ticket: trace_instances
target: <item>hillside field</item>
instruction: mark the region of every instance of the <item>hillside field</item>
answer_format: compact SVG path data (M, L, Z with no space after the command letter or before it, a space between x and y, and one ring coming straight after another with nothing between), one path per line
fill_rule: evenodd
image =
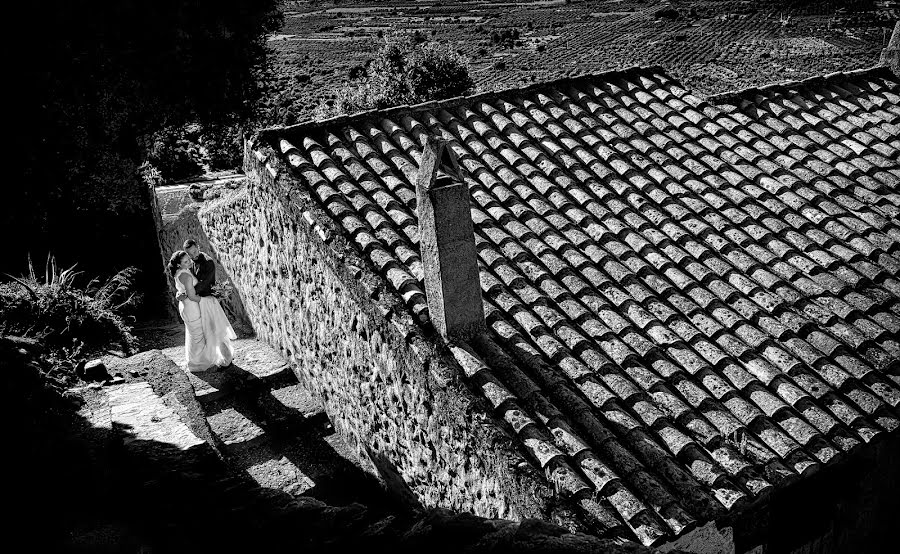
M267 100L273 123L291 124L317 116L316 107L327 103L362 73L385 34L395 30L419 31L427 38L446 42L469 58L471 71L479 91L512 87L588 72L595 72L636 65L661 65L701 95L875 65L900 11L900 2L857 0L686 0L662 2L630 0L448 1L285 1L283 29L268 39L273 52L274 80Z

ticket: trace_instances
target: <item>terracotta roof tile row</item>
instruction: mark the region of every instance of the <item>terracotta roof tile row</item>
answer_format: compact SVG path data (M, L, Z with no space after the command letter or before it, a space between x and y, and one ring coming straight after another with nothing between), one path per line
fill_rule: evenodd
M628 532L645 544L656 544L752 502L900 426L900 83L887 72L873 70L745 91L704 102L658 68L642 68L416 107L408 107L269 132L267 136L326 210L392 286L421 324L429 324L418 241L414 182L426 134L448 139L468 182L489 334L454 348L467 373L562 494L571 498L600 532Z

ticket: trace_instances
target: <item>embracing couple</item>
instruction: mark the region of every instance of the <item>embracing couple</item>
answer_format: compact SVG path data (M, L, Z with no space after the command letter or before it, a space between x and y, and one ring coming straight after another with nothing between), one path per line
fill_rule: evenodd
M169 261L168 268L170 273L174 278L180 315L185 324L185 346L187 369L193 371L204 371L212 367L223 368L231 365L233 357L233 347L231 341L237 338L217 298L212 295L215 284L215 262L208 256L201 252L196 241L188 238L183 245L184 249L174 253Z

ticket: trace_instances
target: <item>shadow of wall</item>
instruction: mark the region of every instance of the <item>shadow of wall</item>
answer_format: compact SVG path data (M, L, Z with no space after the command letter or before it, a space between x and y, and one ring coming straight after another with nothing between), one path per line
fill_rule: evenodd
M466 552L643 554L649 551L637 545L618 545L587 536L566 533L564 529L535 520L518 523L453 514L445 510L427 510L416 513L387 513L356 504L335 507L309 497L292 497L285 492L259 487L245 475L232 474L207 444L184 450L168 443L141 438L130 428L114 425L97 426L83 414L73 395L48 390L38 375L50 369L32 353L0 337L0 382L14 390L32 393L16 395L0 407L10 428L4 439L15 448L15 456L10 456L12 483L4 490L6 502L15 507L7 521L14 531L7 536L24 538L34 552L153 552L157 554L183 552L389 552L400 554L428 551L433 554Z

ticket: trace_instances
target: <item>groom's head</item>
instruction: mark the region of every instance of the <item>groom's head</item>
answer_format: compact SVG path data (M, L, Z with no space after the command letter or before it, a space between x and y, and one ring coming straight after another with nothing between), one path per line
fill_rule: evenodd
M187 239L183 244L183 248L188 254L192 260L196 260L200 254L200 250L196 240L192 239Z

